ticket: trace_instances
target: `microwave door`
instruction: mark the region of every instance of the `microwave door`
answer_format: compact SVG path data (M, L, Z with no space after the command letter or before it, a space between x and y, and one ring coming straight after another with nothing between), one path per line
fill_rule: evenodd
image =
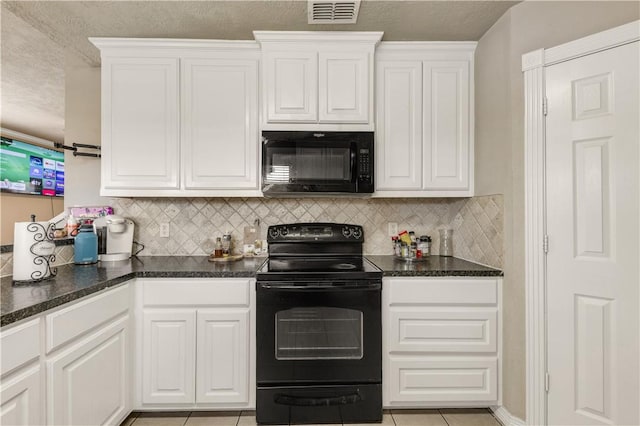
M273 192L352 192L354 185L354 168L356 164L355 152L349 143L341 143L331 144L308 141L267 141L263 147L263 185L269 185L269 189Z

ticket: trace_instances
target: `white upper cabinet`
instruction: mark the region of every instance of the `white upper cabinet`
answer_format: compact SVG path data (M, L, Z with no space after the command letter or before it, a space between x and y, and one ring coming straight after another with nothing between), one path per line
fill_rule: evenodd
M375 148L377 169L376 178L376 190L407 190L420 191L422 187L422 63L418 61L397 62L393 61L377 61L377 115L376 144Z
M260 59L259 45L255 42L239 41L91 38L92 42L101 50L102 64L102 173L101 196L261 196L259 189L258 71Z
M470 120L469 61L426 61L423 65L423 132L424 150L423 157L424 165L423 188L430 191L451 190L470 191L471 184L469 171L471 160L469 155L471 142L469 124Z
M275 123L288 122L315 123L317 119L317 52L264 52L265 94L267 121Z
M390 42L380 44L376 58L376 191L374 196L389 197L472 196L474 191L473 174L473 59L476 42L435 43L423 42Z
M181 60L182 90L182 168L184 175L186 189L257 189L258 101L258 61L249 59L221 58L209 58L205 59L188 58Z
M102 186L105 191L117 189L178 189L179 129L178 115L179 107L178 78L178 58L124 58L105 57L102 62Z
M382 32L288 32L254 31L255 38L261 43L264 67L262 72L264 89L262 129L267 130L354 130L373 131L373 62L375 47L382 37Z
M369 76L370 70L369 53L354 52L319 52L319 77L318 81L319 97L319 123L340 123L345 122L366 124L370 121L371 111L369 99L372 98L369 88Z

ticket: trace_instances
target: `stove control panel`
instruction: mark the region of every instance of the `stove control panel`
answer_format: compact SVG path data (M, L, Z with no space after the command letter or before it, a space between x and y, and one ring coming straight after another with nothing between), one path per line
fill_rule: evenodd
M298 223L296 224L291 224L273 225L268 228L267 237L268 243L289 242L311 243L326 242L353 242L362 243L364 239L363 227L359 225L326 223Z

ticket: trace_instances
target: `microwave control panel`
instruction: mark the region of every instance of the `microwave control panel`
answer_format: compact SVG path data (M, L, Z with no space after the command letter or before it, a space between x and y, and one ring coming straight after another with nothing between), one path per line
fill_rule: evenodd
M358 153L358 184L368 186L373 184L372 179L371 164L371 160L370 153L369 149L365 149L361 148Z

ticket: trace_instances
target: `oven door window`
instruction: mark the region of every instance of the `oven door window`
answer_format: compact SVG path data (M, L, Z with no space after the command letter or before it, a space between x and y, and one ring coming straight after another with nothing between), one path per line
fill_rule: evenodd
M300 307L277 312L275 319L276 323L275 336L275 355L277 360L350 359L363 359L363 317L362 312L355 310L331 307Z

